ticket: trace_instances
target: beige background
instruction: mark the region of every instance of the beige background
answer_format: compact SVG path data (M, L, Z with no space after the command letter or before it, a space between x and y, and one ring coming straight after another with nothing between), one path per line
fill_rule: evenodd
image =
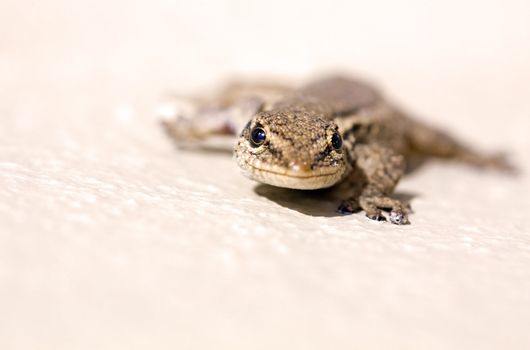
M468 348L529 349L530 343L530 226L528 222L530 149L530 3L526 1L326 1L321 2L247 1L1 1L0 6L0 349L173 349L224 348L229 349L324 348L461 349ZM303 79L318 72L344 69L378 82L391 98L421 117L449 130L482 150L505 150L522 171L519 177L480 172L463 166L431 163L400 183L398 191L413 195L413 225L402 227L373 223L361 216L333 216L335 203L297 193L262 188L240 176L230 156L176 151L161 132L155 117L158 99L170 91L186 94L207 90L233 74Z

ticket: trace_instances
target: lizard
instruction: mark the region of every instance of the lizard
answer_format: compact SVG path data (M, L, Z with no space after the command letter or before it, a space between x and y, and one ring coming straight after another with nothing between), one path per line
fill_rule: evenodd
M364 211L369 219L401 225L410 223L409 218L411 211L410 204L391 196L393 191L406 170L407 164L415 156L444 158L458 160L478 167L508 169L509 165L503 156L483 154L465 145L445 132L414 119L389 102L378 89L363 81L343 76L327 76L297 87L274 84L264 84L236 83L228 85L212 98L190 100L181 111L162 121L166 132L177 142L201 139L214 135L239 135L233 151L236 162L244 175L253 180L274 186L302 190L313 190L335 186L345 195L337 210L341 215Z

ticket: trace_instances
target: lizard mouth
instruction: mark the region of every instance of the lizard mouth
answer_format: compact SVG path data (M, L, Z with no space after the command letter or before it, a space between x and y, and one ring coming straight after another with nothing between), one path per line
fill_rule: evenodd
M295 167L289 168L273 165L273 166L261 164L261 162L247 162L240 165L244 175L254 180L274 186L295 189L308 190L326 188L332 186L341 180L347 168L340 164L332 166L321 167L315 170L300 170Z

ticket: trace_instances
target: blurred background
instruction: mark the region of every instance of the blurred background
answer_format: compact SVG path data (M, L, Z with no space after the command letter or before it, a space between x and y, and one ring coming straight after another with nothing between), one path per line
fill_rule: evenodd
M5 114L6 105L18 110L10 113L31 113L31 106L46 100L52 110L46 117L68 112L74 119L91 118L89 110L104 97L137 116L150 114L153 101L166 91L182 93L198 92L232 75L270 76L292 78L305 78L323 71L344 70L359 74L380 84L394 97L421 112L433 103L437 108L428 111L433 118L448 119L450 114L459 114L474 121L479 120L483 108L501 116L507 104L522 104L519 92L527 91L530 74L530 5L524 0L494 1L373 1L270 1L266 3L250 1L103 1L17 1L3 0L0 5L1 27L0 86ZM483 104L462 112L457 108L459 101L477 97ZM73 109L58 111L68 103Z
M131 1L1 0L0 13L0 349L188 348L389 348L399 349L496 348L527 349L530 345L530 241L528 236L530 120L530 4L529 0L361 1L260 1ZM160 98L172 93L189 95L212 89L233 76L266 77L297 81L330 71L345 71L375 82L393 100L419 117L450 131L482 150L505 150L523 174L509 180L498 174L483 175L465 168L434 165L399 185L402 190L420 194L414 201L413 225L400 228L369 223L361 217L329 217L306 215L255 194L253 183L241 179L231 159L177 152L161 132L155 115Z

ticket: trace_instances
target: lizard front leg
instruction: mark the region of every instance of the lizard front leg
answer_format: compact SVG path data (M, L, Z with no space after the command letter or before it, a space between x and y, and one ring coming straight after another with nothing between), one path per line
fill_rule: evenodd
M173 140L178 143L205 139L214 136L233 136L238 135L251 117L261 110L270 106L292 89L283 85L245 82L232 82L221 89L213 96L202 98L190 98L174 97L159 105L159 114L162 119L162 126Z
M216 135L236 135L256 112L262 108L263 101L256 97L245 97L232 102L230 105L224 105L217 103L205 103L201 101L196 101L188 99L174 99L168 102L166 107L167 111L161 110L167 115L162 115L162 125L169 136L177 143L204 139Z
M349 213L360 210L364 210L368 218L379 221L386 220L383 211L389 212L389 220L395 224L405 224L409 223L407 215L410 211L408 205L403 203L399 200L389 197L405 170L405 162L404 157L395 153L391 148L378 144L362 144L360 145L355 145L351 153L352 157L355 162L355 169L347 180L354 190L352 196L341 204L338 211L342 213Z

